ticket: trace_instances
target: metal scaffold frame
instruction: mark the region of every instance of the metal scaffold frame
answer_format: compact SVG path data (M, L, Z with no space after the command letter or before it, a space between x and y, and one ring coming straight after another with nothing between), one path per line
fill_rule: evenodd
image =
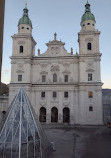
M52 149L51 145L48 140L39 122L35 112L32 106L31 105L26 93L23 88L21 88L15 98L13 102L7 115L7 117L1 129L0 136L0 158L44 158L48 158L52 157Z

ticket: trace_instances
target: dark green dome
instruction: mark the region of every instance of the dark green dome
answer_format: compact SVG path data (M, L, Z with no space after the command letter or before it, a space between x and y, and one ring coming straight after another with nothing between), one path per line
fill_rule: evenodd
M87 1L87 4L85 6L86 10L85 8L85 13L83 15L81 19L81 23L85 21L86 20L93 20L95 23L95 18L93 14L92 14L90 9L90 5Z
M28 16L28 9L26 7L22 10L24 11L22 18L19 20L18 25L19 26L21 24L26 24L31 26L32 28L32 23Z

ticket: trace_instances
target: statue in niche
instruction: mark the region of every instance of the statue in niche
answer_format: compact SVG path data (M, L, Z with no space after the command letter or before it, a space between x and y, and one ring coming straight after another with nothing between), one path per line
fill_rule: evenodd
M62 114L59 114L59 120L62 120Z
M50 78L49 80L48 78L48 84L52 83L51 82Z
M62 79L60 77L59 79L59 83L62 83Z

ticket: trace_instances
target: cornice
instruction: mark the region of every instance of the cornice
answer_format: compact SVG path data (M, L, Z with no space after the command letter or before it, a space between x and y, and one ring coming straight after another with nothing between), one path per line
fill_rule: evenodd
M18 59L16 60L21 59L28 59L32 60L33 59L32 56L10 56L10 59Z
M101 82L79 82L78 86L102 86L104 84Z
M91 31L85 31L81 30L78 34L79 35L87 35L100 34L102 32L97 30Z
M12 39L15 38L31 38L34 44L36 45L37 44L32 35L30 34L14 34L12 37L11 35Z

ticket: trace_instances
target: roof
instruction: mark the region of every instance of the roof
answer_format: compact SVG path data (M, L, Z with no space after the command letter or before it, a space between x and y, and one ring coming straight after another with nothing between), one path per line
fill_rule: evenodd
M22 10L24 11L22 18L19 20L18 25L19 26L21 24L26 24L32 27L32 23L28 15L28 9L26 7Z
M88 0L85 6L85 13L83 15L81 19L81 23L85 21L86 20L91 20L95 21L95 17L94 16L91 12L90 7L90 3L89 5Z

